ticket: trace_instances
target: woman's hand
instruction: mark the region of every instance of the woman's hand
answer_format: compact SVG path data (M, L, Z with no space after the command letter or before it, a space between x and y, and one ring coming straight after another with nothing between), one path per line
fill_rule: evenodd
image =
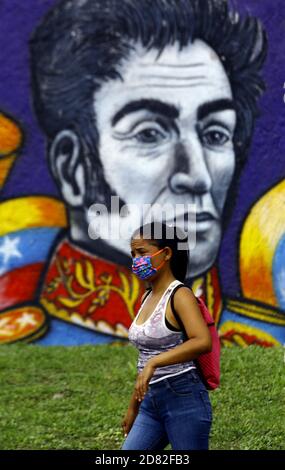
M150 360L149 360L140 374L138 375L135 387L136 397L137 401L142 401L148 389L148 385L151 378L152 377L156 367L155 367L154 363Z
M128 434L138 413L139 408L129 408L126 413L123 419L121 424L123 432L125 437L127 437Z

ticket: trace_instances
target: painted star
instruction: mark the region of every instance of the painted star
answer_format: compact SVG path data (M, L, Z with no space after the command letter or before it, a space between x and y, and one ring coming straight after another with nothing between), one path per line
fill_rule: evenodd
M0 247L0 252L3 256L3 264L7 264L9 260L13 257L22 258L22 254L20 252L18 248L18 245L20 241L19 237L13 239L8 236L6 236L1 246Z
M15 322L19 324L22 327L24 327L28 325L34 326L38 323L37 322L34 318L34 315L30 313L26 312L24 312L21 317L16 320Z

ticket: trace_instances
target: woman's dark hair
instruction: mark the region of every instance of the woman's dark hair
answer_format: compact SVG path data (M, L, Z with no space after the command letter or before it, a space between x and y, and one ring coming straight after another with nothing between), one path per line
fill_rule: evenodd
M170 267L174 277L184 283L186 275L189 259L188 238L185 232L176 226L170 226L163 222L157 222L153 221L153 222L145 224L136 229L131 238L131 240L139 235L141 237L145 240L152 240L156 246L157 245L159 249L166 247L170 247L172 251L172 255L170 261Z

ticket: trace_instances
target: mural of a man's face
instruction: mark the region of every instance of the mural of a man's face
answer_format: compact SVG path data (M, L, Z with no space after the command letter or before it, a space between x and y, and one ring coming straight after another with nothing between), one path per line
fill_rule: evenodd
M115 191L126 203L139 205L148 204L195 204L197 213L196 236L196 246L191 251L189 276L193 277L207 270L214 262L221 241L221 216L235 167L235 157L233 143L236 120L230 84L221 61L212 48L199 39L180 50L177 45L167 46L160 55L156 49L147 50L138 44L118 70L122 78L105 82L94 97L94 107L100 139L99 152L106 180ZM131 207L123 221L135 230L139 222ZM113 246L129 254L128 240L112 240ZM184 225L184 214L176 223L191 233L191 226ZM151 213L155 219L157 209L154 205Z

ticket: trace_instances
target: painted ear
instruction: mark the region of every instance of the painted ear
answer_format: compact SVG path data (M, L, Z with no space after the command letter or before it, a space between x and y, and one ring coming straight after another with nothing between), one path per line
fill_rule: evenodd
M83 206L86 187L84 168L82 160L80 142L78 136L72 131L68 130L64 130L58 133L51 145L49 153L49 160L52 172L63 198L69 206L76 207Z

